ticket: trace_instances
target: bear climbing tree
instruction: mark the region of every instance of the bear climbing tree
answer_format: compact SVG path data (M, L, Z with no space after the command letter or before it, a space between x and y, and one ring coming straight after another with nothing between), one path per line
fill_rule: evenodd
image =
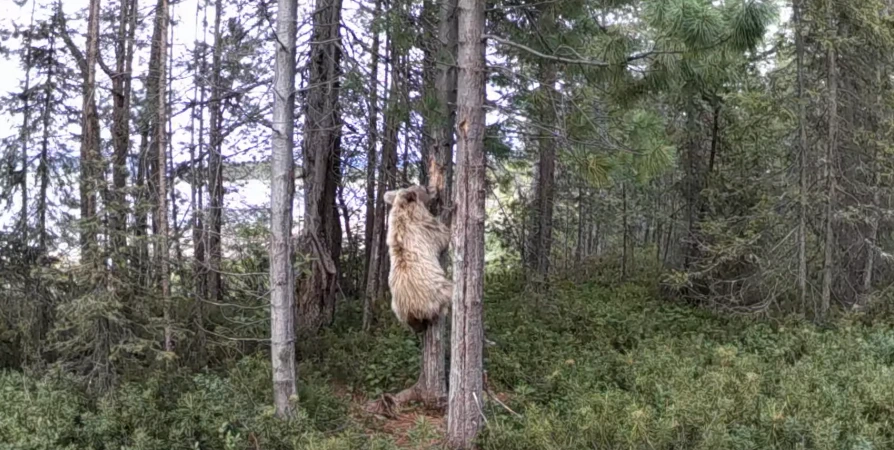
M447 278L439 260L440 253L449 246L450 230L431 214L427 205L430 199L427 189L419 185L385 193L385 202L392 206L388 221L387 243L389 250L391 269L389 275L389 286L392 296L392 309L398 319L418 333L424 331L428 323L447 313L452 294L452 284Z

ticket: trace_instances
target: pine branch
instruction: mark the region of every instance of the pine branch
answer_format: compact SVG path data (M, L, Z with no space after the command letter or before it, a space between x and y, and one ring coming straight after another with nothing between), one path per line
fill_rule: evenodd
M87 63L84 55L72 39L68 32L66 25L66 20L60 6L57 11L57 16L60 25L59 28L61 36L73 58L75 59L80 71L85 78L88 70Z
M576 59L553 55L548 55L525 45L513 41L488 34L484 34L483 38L497 42L507 46L519 49L541 58L569 64L584 65L600 67L606 67L611 65L610 63L603 61L587 59L582 57ZM652 50L628 56L624 62L632 62L638 60L647 58L651 56L663 54L682 54L684 51L676 50L661 51L657 50ZM566 47L565 48L573 51L573 49Z
M100 67L106 74L109 78L113 80L117 77L121 75L111 69L105 62L101 55L101 52L98 52L97 56L97 60Z
M507 46L519 49L544 59L570 64L594 66L599 67L604 67L609 66L609 63L602 61L583 59L575 59L562 57L558 56L548 55L522 44L518 43L489 34L486 34L481 37L487 40L491 40Z

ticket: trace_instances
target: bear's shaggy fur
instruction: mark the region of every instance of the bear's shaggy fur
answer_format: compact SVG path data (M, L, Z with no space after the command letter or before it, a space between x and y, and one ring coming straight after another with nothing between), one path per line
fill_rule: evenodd
M408 325L417 333L425 330L428 322L447 312L452 298L452 282L447 279L439 260L439 254L449 246L451 230L432 215L427 206L430 196L426 188L419 185L387 192L384 201L392 206L388 219L387 244L389 248L390 264L389 286L392 296L392 309L399 321Z

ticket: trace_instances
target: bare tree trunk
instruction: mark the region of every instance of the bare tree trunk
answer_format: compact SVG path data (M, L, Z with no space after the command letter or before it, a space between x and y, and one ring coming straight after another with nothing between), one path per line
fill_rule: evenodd
M795 23L795 43L796 61L798 68L798 164L798 201L799 205L798 218L798 296L800 300L802 311L807 312L807 177L807 102L804 96L804 26L801 20L802 6L802 0L795 0L792 5L792 13Z
M876 250L879 231L879 219L876 212L874 210L870 219L870 231L867 244L867 252L863 275L861 297L861 304L865 299L871 293L872 287L874 264ZM878 208L880 200L878 181L878 170L874 160L873 167L873 173L874 183L872 187L873 192L872 209ZM874 158L878 158L877 154Z
M167 190L170 196L170 207L172 234L172 245L176 262L175 270L181 271L184 266L182 250L180 241L181 235L180 222L178 216L178 211L176 183L176 179L174 173L175 169L173 155L174 150L173 139L173 127L172 118L169 113L165 124L167 147L166 164ZM174 101L172 85L173 85L173 73L174 59L173 54L174 28L172 25L169 29L168 60L168 66L167 83L168 88L167 105L172 105ZM175 4L171 6L170 15L174 15Z
M386 160L387 156L383 153L377 190L375 210L375 217L370 256L370 260L367 270L366 287L364 299L364 306L362 327L364 331L369 331L373 324L375 313L375 303L379 298L380 265L385 264L384 251L382 250L385 240L385 205L383 200L385 189Z
M676 212L671 215L668 226L668 230L666 236L664 248L664 255L662 259L662 264L666 264L668 257L670 248L670 244L675 230Z
M621 280L625 281L627 277L628 249L628 236L629 232L628 219L628 211L627 192L626 183L622 183L622 227L623 241L621 269Z
M149 64L146 79L146 101L147 105L141 118L140 129L141 139L137 180L137 199L134 213L136 221L135 234L138 241L138 269L143 279L141 284L146 288L157 288L158 278L163 275L157 273L160 265L151 263L149 253L149 229L150 225L147 221L150 212L152 212L151 228L156 238L153 239L153 248L156 259L161 252L160 241L157 237L160 225L158 214L159 190L158 181L164 172L164 165L159 166L159 128L163 130L164 124L158 123L159 105L165 100L160 84L166 80L161 73L165 59L166 23L159 23L157 11L151 42ZM156 12L161 6L159 0L156 4Z
M350 221L351 214L344 195L344 186L340 182L337 188L337 196L339 208L344 221L344 228L348 251L344 261L344 267L341 273L341 288L345 295L353 296L354 293L356 260L355 256L358 249L351 226Z
M884 142L884 134L882 130L886 118L883 114L884 107L882 94L880 90L876 95L876 100L875 104L877 117L876 130L876 147L873 153L871 167L872 183L871 187L872 193L871 214L869 220L870 230L867 242L867 250L863 273L862 286L857 305L864 304L872 290L873 274L879 229L879 216L876 209L880 207L880 180L878 163L879 157L879 143ZM877 86L882 86L884 75L883 69L879 66L876 70L876 80Z
M222 91L221 81L223 41L221 29L221 20L223 5L222 0L215 0L214 46L212 59L211 88L209 155L209 210L207 215L208 227L206 234L207 243L206 247L208 260L206 265L207 275L208 296L209 300L218 302L222 300L222 278L220 273L222 257L221 239L222 229L223 187L223 165L222 152L223 138L221 130L223 112L221 99Z
M112 93L114 105L113 114L113 146L112 171L113 187L111 193L112 204L108 205L109 215L110 240L116 266L123 265L126 245L127 200L126 193L128 172L127 167L127 158L130 148L130 114L133 54L137 11L137 0L121 0L116 46L116 72L112 78Z
M25 54L25 62L26 70L23 97L23 120L20 132L21 162L20 184L21 194L21 207L19 228L22 241L27 245L29 232L28 221L28 184L29 146L31 138L31 89L32 45L32 38L34 31L34 17L36 6L36 1L32 6L29 26L27 34L23 40L26 47Z
M273 129L272 139L271 222L270 268L271 298L271 353L273 372L274 404L276 415L280 417L292 416L291 400L297 393L295 351L294 276L292 264L291 236L295 173L293 156L295 88L296 36L297 4L292 0L278 0L276 40L276 72L274 90Z
M833 218L835 195L834 165L833 161L837 152L837 131L838 125L837 106L837 71L836 52L833 44L829 43L827 52L828 76L828 125L827 148L825 160L826 191L825 220L825 236L822 291L817 319L822 322L826 319L831 303L832 272L834 241ZM830 33L835 34L833 12L834 4L833 0L827 0L826 7L827 20Z
M135 182L134 221L134 235L136 242L136 269L139 275L141 287L147 287L150 278L148 274L149 245L148 240L148 211L151 201L150 187L153 183L149 182L150 175L149 158L149 135L153 120L149 116L150 108L141 116L140 130L141 139L138 153L138 161L137 176ZM148 92L156 92L148 88L154 84L153 77L149 77L147 84L147 103L152 104ZM150 67L154 66L150 62Z
M164 348L166 352L173 352L173 330L172 309L170 293L169 247L168 234L167 199L167 132L166 128L167 118L167 100L166 96L167 82L167 60L164 55L167 44L169 17L169 7L168 0L159 0L156 11L156 26L158 31L160 56L157 75L158 79L158 92L156 133L158 174L158 199L157 216L159 248L158 259L159 274L164 305L163 311L164 317Z
M577 244L575 255L575 262L579 264L583 259L586 242L585 241L585 234L584 213L585 209L584 194L583 181L581 181L578 186L578 203Z
M534 198L535 205L532 223L530 265L537 275L536 280L542 283L549 274L553 232L553 215L555 195L555 164L556 142L550 130L556 120L555 103L555 84L557 77L555 65L548 61L541 61L539 72L540 89L544 92L544 101L538 108L539 121L544 129L538 132L538 147L540 152ZM552 27L555 19L551 6L542 12L540 22L545 27Z
M361 279L365 282L369 279L369 275L374 239L374 233L376 221L376 174L378 134L378 116L379 108L378 89L379 55L380 38L378 29L374 27L371 55L370 80L368 106L368 122L366 184L366 215L364 241L364 265ZM366 304L370 297L365 297L363 319L363 328L367 330L370 319L371 305ZM382 0L375 0L373 20L381 20Z
M96 174L98 170L97 165L100 153L99 117L96 102L96 67L98 56L100 0L91 0L89 4L86 57L68 35L60 4L58 12L63 38L70 52L78 63L83 79L82 91L83 103L82 133L80 151L80 178L79 182L81 219L80 242L83 260L93 263L97 262L98 252L96 234L96 194L98 187Z
M206 89L205 84L201 82L201 75L207 71L207 61L203 45L200 59L198 51L194 59L194 65L196 72L194 79L193 107L191 117L193 121L190 152L191 170L191 202L192 216L191 220L193 247L193 270L195 303L194 318L194 331L196 335L194 341L194 358L198 367L204 366L205 357L205 340L204 317L207 283L207 272L205 266L205 241L203 216L204 208L203 195L204 175L202 170L204 158L204 129L205 123L204 116ZM207 8L202 22L203 32L203 44L206 42L207 22ZM198 117L198 128L197 133L194 121ZM196 116L196 101L198 105L198 116ZM196 134L198 138L197 146L195 142ZM202 6L197 5L197 9Z
M393 63L390 73L390 86L385 99L386 109L377 191L373 246L367 278L365 305L368 309L364 316L364 330L369 330L374 319L374 310L375 302L384 297L389 263L386 242L386 225L388 209L384 201L384 194L393 183L396 173L397 156L396 149L396 134L394 122L395 116L392 112L394 108L392 102L399 101L400 86L399 82L401 77L396 76L400 65L399 55L391 44L390 39L386 39L386 54ZM386 70L386 84L389 78L389 71Z
M402 162L401 176L400 181L402 186L409 186L409 168L410 164L409 159L409 150L410 146L412 122L409 113L404 122L404 134ZM406 64L404 78L408 83L410 79L410 75L409 64Z
M485 129L484 115L485 83L485 48L482 38L484 27L484 0L459 0L458 5L458 82L456 209L453 233L454 259L454 294L452 303L451 362L449 390L447 441L452 448L472 448L482 423L483 407L483 306L482 302L484 282L484 234L486 187L486 161L483 145Z
M37 171L37 175L40 181L40 192L37 207L38 221L37 225L38 243L41 255L45 255L48 247L47 216L47 199L49 184L49 146L51 138L50 130L54 100L53 93L53 75L52 65L48 65L44 87L44 103L43 107L41 149ZM48 38L49 42L49 51L51 56L55 55L55 44L54 33L50 33Z
M305 228L301 238L300 249L312 262L310 273L302 282L301 295L298 301L298 328L308 332L314 332L323 326L330 324L334 317L336 287L338 278L338 264L341 248L341 233L336 200L336 187L340 180L340 151L341 125L339 101L341 70L340 66L342 47L340 33L342 0L317 0L313 16L313 29L310 47L310 73L305 111L304 169L305 215Z

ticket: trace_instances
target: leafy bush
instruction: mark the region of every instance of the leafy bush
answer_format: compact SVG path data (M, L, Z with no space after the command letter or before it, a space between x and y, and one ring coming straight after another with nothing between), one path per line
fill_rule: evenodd
M506 408L493 401L486 402L486 427L480 443L485 450L544 449L881 449L894 447L894 337L892 326L847 317L824 329L792 319L773 322L723 316L655 299L654 286L641 284L612 285L607 274L584 283L570 279L554 279L552 292L540 294L527 293L516 274L489 272L485 300L486 337L497 344L485 350L490 390L506 394ZM0 373L0 449L48 450L53 449L394 449L399 439L412 448L429 449L439 433L431 421L421 418L399 438L370 430L353 413L349 400L333 391L343 387L365 399L411 386L419 372L419 342L409 331L398 326L383 308L375 332L362 334L353 323L341 323L317 337L300 341L299 411L294 421L282 422L272 417L270 369L266 356L259 354L233 362L226 371L201 373L171 372L149 374L126 382L101 399L91 398L77 380L53 374L39 380L19 373Z
M887 326L859 326L843 323L838 329L820 330L809 324L790 322L775 326L760 322L727 318L652 300L648 289L637 286L606 288L594 284L563 286L554 292L547 305L520 298L493 298L488 311L490 337L501 344L489 351L489 379L515 394L509 405L521 418L495 406L483 442L484 449L879 449L894 446L894 434L888 425L894 420L894 332Z
M207 373L191 376L155 375L144 381L125 383L113 392L93 403L71 380L34 380L17 373L0 374L0 448L31 450L56 449L131 449L135 450L216 449L224 450L253 448L276 449L392 449L387 440L377 437L370 438L348 418L346 405L328 390L329 384L312 371L300 381L300 407L295 418L287 423L274 418L270 398L269 366L260 358L245 358L225 376Z

